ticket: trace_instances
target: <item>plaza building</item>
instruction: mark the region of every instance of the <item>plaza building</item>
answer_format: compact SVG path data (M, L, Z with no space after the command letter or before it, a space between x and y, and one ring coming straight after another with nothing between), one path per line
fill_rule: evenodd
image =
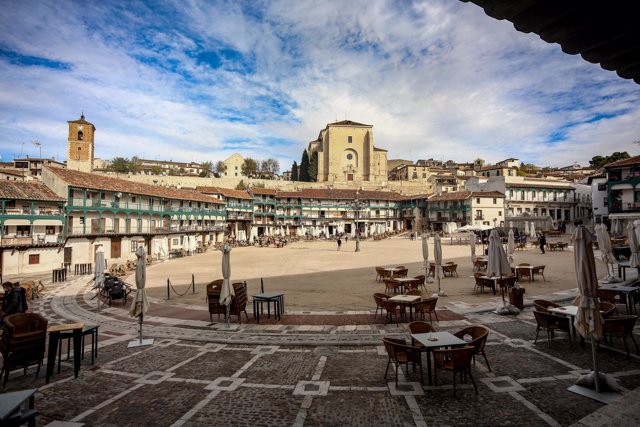
M229 236L238 240L246 240L251 233L251 229L253 218L253 197L246 191L219 187L203 186L199 186L195 189L204 194L210 195L219 199L225 204L226 220L226 232Z
M225 168L224 172L222 172L222 177L238 177L242 176L242 166L244 163L244 159L239 153L235 153L223 161Z
M604 166L607 177L606 185L607 193L606 206L608 209L608 221L610 221L611 234L615 236L622 236L627 234L626 226L631 222L635 222L640 220L640 156L635 156L630 158L616 161Z
M317 139L308 144L308 152L310 160L314 152L318 154L318 163L317 182L358 182L365 181L384 182L388 181L387 160L387 150L374 147L373 126L347 120L338 122L327 124L325 128L321 130Z

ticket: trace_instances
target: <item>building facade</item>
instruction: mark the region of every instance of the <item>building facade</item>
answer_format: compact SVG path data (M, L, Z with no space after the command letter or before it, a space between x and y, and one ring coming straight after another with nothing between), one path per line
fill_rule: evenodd
M85 116L82 114L79 120L68 121L68 141L67 164L67 168L71 170L75 170L89 173L93 171L95 126L91 123L85 120Z
M387 151L374 146L373 131L373 126L345 120L340 122L330 123L320 132L317 140L310 142L308 147L309 159L315 151L318 155L318 167L317 182L348 182L369 181L384 182L388 181L387 160Z

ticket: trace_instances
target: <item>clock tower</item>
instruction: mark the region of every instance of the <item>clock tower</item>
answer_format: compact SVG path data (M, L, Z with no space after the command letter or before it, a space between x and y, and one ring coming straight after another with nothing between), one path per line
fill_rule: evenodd
M94 159L94 140L95 128L93 124L85 120L83 113L79 120L68 121L69 130L68 139L68 146L67 169L85 172L92 172Z

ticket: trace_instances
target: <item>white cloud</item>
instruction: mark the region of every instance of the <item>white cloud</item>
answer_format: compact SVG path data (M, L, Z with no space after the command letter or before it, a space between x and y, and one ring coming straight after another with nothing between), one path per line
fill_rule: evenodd
M386 1L316 2L310 1L220 2L194 1L184 2L118 5L65 2L40 2L35 6L10 1L0 19L0 113L0 154L9 159L20 142L39 138L44 147L65 147L66 121L77 118L82 110L98 129L96 153L99 157L130 156L179 160L220 160L237 151L250 158L278 157L284 171L328 122L347 118L374 125L376 145L389 150L389 158L438 158L468 161L480 156L490 162L512 157L542 165L587 164L591 157L624 150L636 155L639 86L544 42L536 35L518 33L509 22L493 20L474 4L445 1L404 2ZM11 55L31 56L69 65L63 69L22 64Z

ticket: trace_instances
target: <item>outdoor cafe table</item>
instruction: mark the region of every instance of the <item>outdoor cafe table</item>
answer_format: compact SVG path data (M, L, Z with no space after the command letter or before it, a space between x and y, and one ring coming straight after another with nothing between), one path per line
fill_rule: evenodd
M633 314L635 311L635 307L634 294L640 292L640 287L623 284L614 284L602 284L597 288L620 294L625 295L626 305L627 314Z
M413 321L413 315L412 317L413 310L413 306L417 303L421 303L422 297L418 295L398 295L393 297L389 298L389 301L393 301L409 307L409 313L410 321Z
M411 334L412 342L418 341L426 351L427 355L428 379L429 385L432 385L431 362L430 352L434 349L446 347L458 347L467 345L467 342L448 332L434 332L428 333Z
M82 352L82 332L84 327L84 323L74 323L70 324L66 324L54 325L48 328L49 339L47 360L46 379L47 385L54 369L56 356L58 352L58 347L61 342L60 340L61 332L66 331L73 331L74 363L74 374L77 379L80 368Z
M272 292L268 293L264 293L253 295L253 309L254 317L259 324L260 313L263 312L263 303L267 302L267 310L268 318L270 318L270 306L272 302L274 305L274 317L279 320L284 312L284 293L280 292Z
M626 270L630 268L630 261L626 260L627 261L619 261L618 264L618 277L619 277L626 281ZM640 277L640 268L637 269L638 273L638 277Z
M401 277L397 278L392 279L396 282L398 282L401 289L401 292L404 293L405 291L405 284L416 280L415 278Z
M38 389L27 389L23 390L5 393L0 394L0 425L21 425L27 422L29 426L35 426L35 417L39 414L34 408L34 396L37 390ZM28 400L28 410L20 409L21 405Z
M572 305L557 307L548 308L548 311L552 313L566 316L571 318L570 322L572 326L569 328L570 334L570 338L573 340L575 337L574 320L577 315L578 311L578 306Z

